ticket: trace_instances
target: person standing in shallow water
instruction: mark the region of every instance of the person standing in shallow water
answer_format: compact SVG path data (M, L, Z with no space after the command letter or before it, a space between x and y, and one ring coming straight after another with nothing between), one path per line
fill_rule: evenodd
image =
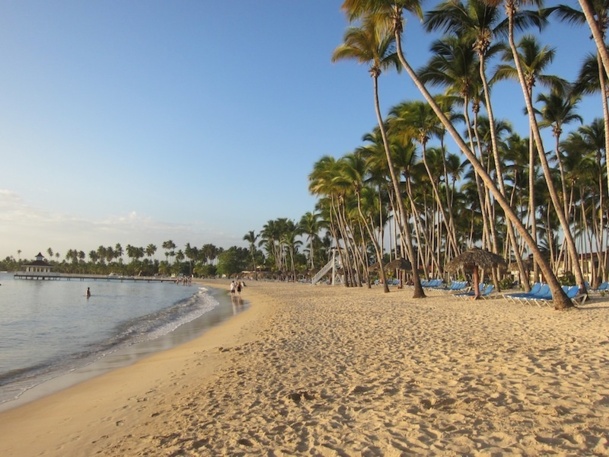
M87 287L86 296L88 299L91 295L91 292L89 287Z

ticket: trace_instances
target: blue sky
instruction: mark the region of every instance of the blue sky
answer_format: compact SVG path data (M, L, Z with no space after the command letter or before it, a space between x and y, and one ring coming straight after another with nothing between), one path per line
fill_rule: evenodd
M2 0L0 8L0 259L10 255L30 258L49 247L63 255L69 248L88 251L113 244L144 246L171 239L179 246L212 243L220 247L245 246L242 238L250 229L258 233L268 220L284 217L298 221L305 212L314 210L315 200L308 192L308 177L316 160L327 154L339 157L361 145L361 137L375 126L371 81L366 68L353 62L331 63L331 53L341 42L347 23L340 9L341 1L240 0L228 2L202 0L58 1ZM539 40L557 48L557 58L551 71L573 80L586 52L594 50L586 28L553 25ZM510 120L523 137L527 135L522 99L517 84L506 82L494 90L496 116ZM381 103L385 112L401 100L421 98L406 75L381 75ZM427 62L430 37L422 33L416 20L409 18L405 38L407 54L415 69ZM587 123L601 114L599 99L585 100L579 112Z

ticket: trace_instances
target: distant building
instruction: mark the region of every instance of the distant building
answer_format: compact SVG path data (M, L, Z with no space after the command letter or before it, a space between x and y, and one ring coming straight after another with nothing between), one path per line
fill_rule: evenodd
M46 262L43 255L40 253L36 256L36 260L28 264L23 265L24 271L27 273L34 273L38 274L45 273L50 273L52 268L50 264Z

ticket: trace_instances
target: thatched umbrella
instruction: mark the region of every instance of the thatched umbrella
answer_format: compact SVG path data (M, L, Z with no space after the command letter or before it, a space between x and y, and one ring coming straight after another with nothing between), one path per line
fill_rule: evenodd
M407 270L411 270L412 266L410 262L409 262L403 258L398 258L388 263L385 267L385 268L390 269Z
M373 265L368 266L368 271L371 272L378 271L379 269L379 264L377 263L371 264Z
M505 261L501 256L479 248L473 248L463 252L450 261L446 266L446 270L451 271L455 271L461 268L473 269L473 276L474 298L476 299L480 297L478 270L479 267L484 269L507 265Z

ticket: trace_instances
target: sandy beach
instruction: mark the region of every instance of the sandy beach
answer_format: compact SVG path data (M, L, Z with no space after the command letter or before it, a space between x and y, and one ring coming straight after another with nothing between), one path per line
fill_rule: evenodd
M351 288L251 281L242 293L252 306L193 341L0 414L0 456L297 456L486 456L609 455L609 301L599 297L579 309L561 313L548 308L514 305L503 299L481 301L463 300L433 290L425 300L413 300L409 288L384 294L381 289ZM209 284L228 289L227 281Z

